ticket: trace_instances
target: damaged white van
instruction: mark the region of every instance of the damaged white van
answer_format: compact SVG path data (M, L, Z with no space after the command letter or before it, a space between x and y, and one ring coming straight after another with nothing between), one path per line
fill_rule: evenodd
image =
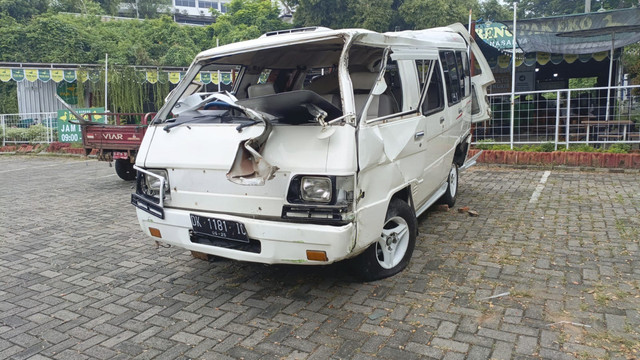
M453 206L458 188L458 172L467 159L471 123L489 119L486 89L494 80L488 64L462 24L447 27L382 34L360 29L333 30L325 28L310 28L268 33L257 39L223 46L200 53L148 128L135 162L138 173L136 191L132 198L142 230L156 240L194 252L238 260L274 264L326 264L351 258L359 274L366 280L380 279L397 273L407 266L416 243L417 217L437 201ZM220 71L233 73L233 91L221 92L199 82L199 73Z

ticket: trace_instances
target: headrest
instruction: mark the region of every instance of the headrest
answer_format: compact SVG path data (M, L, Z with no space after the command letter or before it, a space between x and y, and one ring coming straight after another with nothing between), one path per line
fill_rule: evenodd
M377 78L378 73L368 72L356 72L350 74L353 87L354 90L371 90L373 87Z
M267 83L263 84L257 84L249 86L247 90L248 94L248 97L251 98L268 95L272 95L276 93L275 88L273 83Z

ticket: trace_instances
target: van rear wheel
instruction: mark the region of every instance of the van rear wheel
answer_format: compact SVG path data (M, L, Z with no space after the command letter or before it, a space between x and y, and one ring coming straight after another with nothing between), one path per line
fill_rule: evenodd
M115 159L115 170L118 176L122 179L128 181L136 179L136 171L133 166L135 166L127 159Z
M439 203L449 205L447 206L452 209L455 204L457 196L458 188L458 166L456 163L452 163L448 177L447 182L447 187L446 191L439 200Z
M398 199L392 199L387 211L385 223L380 236L375 243L356 258L354 262L358 272L365 281L369 281L381 279L397 274L407 266L414 250L417 234L417 220L413 211L407 203Z

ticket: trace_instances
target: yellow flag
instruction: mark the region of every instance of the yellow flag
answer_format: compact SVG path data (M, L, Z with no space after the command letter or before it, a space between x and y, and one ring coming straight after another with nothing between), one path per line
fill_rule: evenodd
M542 52L538 52L537 55L537 61L540 65L544 65L548 63L550 60L550 53Z
M158 79L158 72L156 71L146 71L146 78L149 83L153 84L157 83Z
M35 82L38 78L38 73L37 69L25 69L25 78L30 82Z
M169 72L168 75L169 82L170 82L173 84L177 84L180 80L180 73L178 72Z
M609 54L609 52L607 51L601 51L603 52L598 52L593 54L592 57L596 60L600 62L601 61L605 59Z
M578 59L578 55L576 54L564 54L564 56L563 56L566 63L570 64L574 62Z
M0 68L0 80L4 82L9 82L7 81L11 80L11 70L7 68Z
M61 82L62 81L64 77L64 73L63 70L51 70L51 79L57 83Z

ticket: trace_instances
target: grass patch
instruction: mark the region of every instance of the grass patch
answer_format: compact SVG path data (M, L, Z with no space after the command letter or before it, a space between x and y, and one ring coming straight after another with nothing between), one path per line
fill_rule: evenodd
M539 144L515 145L512 150L510 144L496 143L494 139L486 139L478 141L473 147L480 150L493 150L531 152L549 152L560 151L564 152L609 153L630 153L631 149L631 144L620 144L618 143L612 144L607 148L596 148L592 146L584 144L571 144L568 149L564 146L560 147L560 145L556 151L554 142L547 142Z

